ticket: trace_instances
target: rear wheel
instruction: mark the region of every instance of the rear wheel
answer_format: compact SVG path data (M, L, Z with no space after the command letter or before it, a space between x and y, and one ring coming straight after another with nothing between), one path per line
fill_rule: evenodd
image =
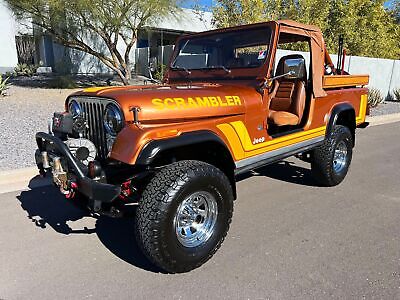
M334 186L341 183L347 174L352 158L352 153L353 143L351 131L347 127L340 125L336 125L329 136L322 145L315 149L312 154L311 166L312 172L318 182L325 186Z
M167 166L154 176L146 188L141 198L136 214L136 235L138 242L146 256L156 265L171 273L186 272L198 267L211 258L221 245L227 233L232 216L233 208L233 197L232 188L228 179L223 172L211 165L197 161L181 161Z

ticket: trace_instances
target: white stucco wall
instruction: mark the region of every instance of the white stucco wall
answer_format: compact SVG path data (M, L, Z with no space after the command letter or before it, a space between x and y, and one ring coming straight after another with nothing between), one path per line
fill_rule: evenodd
M395 89L400 88L400 60L393 60L387 59L352 56L346 56L344 67L344 70L353 75L362 74L367 74L370 76L369 87L373 87L379 89L384 97ZM301 53L304 57L308 65L309 63L309 53L303 52L296 52L285 50L278 50L277 57L278 61L283 56L294 53ZM330 55L335 67L337 62L337 55L331 54Z
M6 5L3 0L0 0L0 73L4 73L12 70L18 63L16 46L15 43L15 37L17 29L17 25L11 12Z

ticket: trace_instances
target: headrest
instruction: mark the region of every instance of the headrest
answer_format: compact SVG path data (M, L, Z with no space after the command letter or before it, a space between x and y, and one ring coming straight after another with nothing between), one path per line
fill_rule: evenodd
M277 67L275 76L281 75L284 74L284 64L285 60L290 59L304 59L304 57L302 55L298 54L294 54L290 55L284 56L279 60ZM300 78L300 80L307 81L307 73L306 69L305 64L303 65L304 71L303 69L304 78Z

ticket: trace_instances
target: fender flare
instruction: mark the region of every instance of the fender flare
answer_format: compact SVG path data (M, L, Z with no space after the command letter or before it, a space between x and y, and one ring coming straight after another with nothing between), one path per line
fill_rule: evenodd
M224 147L231 157L232 156L229 150L226 145L220 137L211 131L206 130L202 130L182 134L176 137L158 140L155 140L148 142L140 152L137 158L136 163L142 165L150 165L157 157L161 152L175 148L186 146L191 146L202 143L207 142L215 142Z
M326 133L326 137L328 137L337 123L340 114L346 111L351 111L354 115L354 128L350 128L351 130L355 130L356 125L355 114L355 110L353 106L351 104L347 103L340 103L342 104L335 105L332 110L330 114L328 123L327 124Z

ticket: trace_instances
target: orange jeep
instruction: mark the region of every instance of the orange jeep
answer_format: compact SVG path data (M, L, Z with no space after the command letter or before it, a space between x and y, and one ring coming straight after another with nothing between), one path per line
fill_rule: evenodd
M356 127L365 127L368 75L352 76L334 66L326 50L321 31L316 27L289 21L277 21L222 29L184 36L178 39L163 85L89 88L69 96L66 101L66 112L54 114L48 133L38 132L36 136L38 146L36 161L41 174L51 173L55 183L66 196L75 202L84 201L93 213L120 216L126 207L135 207L137 240L143 251L154 264L169 272L185 272L201 266L218 250L226 235L231 221L236 190L235 179L237 175L296 154L310 163L312 171L319 183L326 186L338 185L347 174L352 157ZM309 50L305 52L287 52L287 48Z

